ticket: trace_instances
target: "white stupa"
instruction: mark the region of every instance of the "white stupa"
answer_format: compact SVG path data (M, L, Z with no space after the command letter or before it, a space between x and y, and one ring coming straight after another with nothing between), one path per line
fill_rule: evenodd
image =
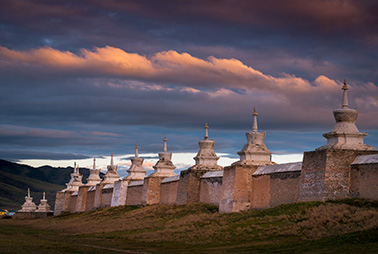
M71 178L69 182L70 183L66 183L67 188L62 191L78 191L79 187L83 185L82 180L82 175L80 175L79 168L75 161L74 164L74 171L75 172L71 173Z
M159 161L153 167L155 171L155 172L150 175L150 177L169 177L177 175L174 172L175 167L171 160L172 158L172 153L168 153L167 150L167 140L165 135L163 141L164 143L163 148L163 152L159 153Z
M189 168L193 170L199 169L198 170L202 169L205 170L223 170L223 167L217 165L217 162L220 157L218 157L214 151L214 147L215 141L213 140L209 140L208 131L208 126L206 122L205 127L205 135L204 139L199 141L198 143L200 147L200 149L197 154L193 159L195 160L195 165Z
M94 186L102 181L99 175L100 171L100 169L96 169L96 158L94 158L93 161L93 167L94 168L90 169L90 174L87 180L86 186Z
M275 164L271 160L271 156L272 152L268 150L268 149L264 143L265 138L266 134L265 132L258 132L257 115L256 107L254 107L253 116L253 120L252 131L246 133L247 142L244 146L241 151L237 152L240 157L240 160L234 164L247 165L264 165Z
M117 165L114 165L113 153L111 153L111 161L110 165L107 166L107 170L108 170L104 177L104 181L101 182L103 183L113 183L119 180L120 177L118 173L117 172Z
M315 150L332 149L337 149L360 150L375 150L375 148L367 145L362 142L367 133L361 133L355 124L357 120L358 116L358 111L355 109L350 109L348 103L347 91L349 89L345 79L343 88L342 86L343 94L342 103L342 107L333 111L334 116L336 123L333 129L328 133L322 134L327 140L327 145L318 148Z
M17 212L34 212L36 210L36 206L34 202L32 201L33 199L30 195L30 188L28 188L27 192L27 196L25 198L25 202L22 206L22 209Z
M43 197L40 201L40 205L39 203L38 208L36 212L52 212L52 210L51 210L49 205L47 203L47 199L45 197L45 192L43 192Z
M135 152L135 157L134 157L130 159L132 163L132 164L128 170L127 169L128 175L124 179L131 181L139 181L143 180L146 176L147 171L144 169L143 164L144 159L139 157L138 156L138 146L136 143Z

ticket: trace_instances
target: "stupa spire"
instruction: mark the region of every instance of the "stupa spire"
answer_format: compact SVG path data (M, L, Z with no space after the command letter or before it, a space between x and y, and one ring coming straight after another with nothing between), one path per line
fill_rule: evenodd
M43 192L43 200L45 200L45 192Z
M207 140L208 140L208 127L209 129L207 122L205 125L205 135L204 139Z
M76 169L77 167L76 162L74 162L74 173L78 172L77 171Z
M356 123L358 116L358 111L355 109L349 108L348 102L347 91L349 88L344 78L344 84L342 88L343 92L342 103L342 107L337 109L333 111L333 113L336 123L332 130L329 132L322 135L327 139L327 144L316 149L316 150L331 149L337 149L360 150L373 150L376 148L364 144L363 140L367 133L362 133L357 129Z
M111 166L114 166L113 151L111 154Z
M90 174L88 178L87 179L87 186L92 186L96 185L96 184L101 182L101 180L99 176L100 169L97 170L96 167L96 159L94 156L93 161L93 167L94 168L90 169Z
M343 109L348 108L348 103L347 90L349 90L349 88L347 84L345 78L344 80L344 84L342 88L343 92L342 107Z
M143 164L144 159L139 157L138 156L138 145L136 142L135 149L135 157L130 158L130 159L132 163L130 167L127 171L129 175L124 178L123 179L131 181L140 181L144 179L146 175L147 171L144 169Z
M164 144L163 148L163 152L167 152L167 140L166 135L164 135L164 139L163 140Z
M28 188L28 193L27 194L28 196L26 197L30 198L30 188Z
M256 106L254 106L253 117L253 125L252 130L253 132L257 132L258 131L257 116L258 114L256 110Z

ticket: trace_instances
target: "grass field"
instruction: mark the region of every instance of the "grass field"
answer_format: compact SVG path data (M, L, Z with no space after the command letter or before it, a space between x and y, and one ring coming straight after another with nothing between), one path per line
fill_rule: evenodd
M378 253L378 202L348 199L332 202L307 202L280 206L275 208L228 214L219 214L214 206L200 204L180 206L172 205L137 207L118 207L101 209L85 213L31 220L0 219L0 253L102 253L106 252L141 253L336 253Z

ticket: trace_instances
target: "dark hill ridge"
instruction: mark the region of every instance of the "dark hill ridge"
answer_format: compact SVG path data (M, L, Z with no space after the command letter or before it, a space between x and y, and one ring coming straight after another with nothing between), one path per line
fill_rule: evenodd
M70 180L70 175L73 171L73 167L62 168L60 167L56 168L49 166L44 166L36 168L26 165L11 162L3 160L0 160L0 208L11 209L20 209L26 195L27 188L30 188L33 201L38 205L44 191L46 193L46 197L48 200L48 204L53 208L55 201L55 196L56 192L65 188L65 184ZM80 168L80 172L83 176L85 180L89 175L89 169L84 168Z

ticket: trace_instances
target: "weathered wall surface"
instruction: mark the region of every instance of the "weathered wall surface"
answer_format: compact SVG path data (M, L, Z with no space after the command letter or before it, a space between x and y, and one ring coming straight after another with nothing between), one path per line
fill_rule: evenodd
M270 183L270 175L260 175L258 176L253 176L252 182L253 188L253 190L251 196L251 208L265 208L269 207L270 203L271 186Z
M86 211L89 211L94 209L94 204L95 196L96 192L94 188L94 190L91 190L91 187L87 193L86 208L85 212Z
M64 194L64 208L63 212L69 213L70 212L71 200L71 196L73 192L71 191L65 191Z
M161 189L160 204L174 204L176 203L179 181L177 181L179 180L175 181L164 183L161 184Z
M77 194L72 194L69 202L69 211L70 213L74 213L76 212L76 208Z
M200 200L200 182L201 176L205 174L209 170L194 169L196 170L189 169L188 170L184 170L180 172L180 179L179 183L177 196L176 203L180 205L191 203L198 203Z
M200 201L201 203L212 204L219 206L220 196L222 185L222 178L224 177L209 177L207 178L201 178L200 181Z
M247 210L251 208L252 188L252 174L254 173L258 166L253 166L247 165L243 166L239 165L232 166L224 168L224 173L221 194L219 210L222 213L234 212Z
M301 172L299 171L292 172L288 172L276 173L270 175L270 202L268 206L273 207L278 205L297 202L298 197L299 185L300 176Z
M299 189L299 201L307 201L318 200L323 201L331 199L346 198L350 196L350 192L349 188L350 184L350 176L351 164L358 155L362 155L378 153L378 151L362 151L338 149L324 149L326 150L321 150L304 153L303 165L302 170Z
M65 196L64 192L57 192L56 195L54 210L54 216L59 215L64 211Z
M127 192L126 205L141 205L142 203L142 198L143 184L139 185L129 185L128 188Z
M369 199L378 200L378 163L373 164L366 164L352 165L351 170L351 196L354 198L364 198Z
M112 198L113 194L114 185L112 184L107 184L102 190L102 194L100 208L110 207L111 205Z
M121 180L114 183L114 188L113 192L111 205L112 207L117 206L121 206L126 204L127 189L128 185L128 181L126 180Z
M101 184L97 184L96 187L95 192L94 203L93 207L96 208L100 208L102 200L102 191L103 187L107 184L99 183Z
M148 177L144 178L144 183L142 193L142 205L146 205L157 204L160 202L161 186L161 182L163 181L164 177Z
M87 198L87 194L89 187L87 186L81 186L80 188L79 186L78 194L77 198L75 211L78 212L84 212L86 210Z

